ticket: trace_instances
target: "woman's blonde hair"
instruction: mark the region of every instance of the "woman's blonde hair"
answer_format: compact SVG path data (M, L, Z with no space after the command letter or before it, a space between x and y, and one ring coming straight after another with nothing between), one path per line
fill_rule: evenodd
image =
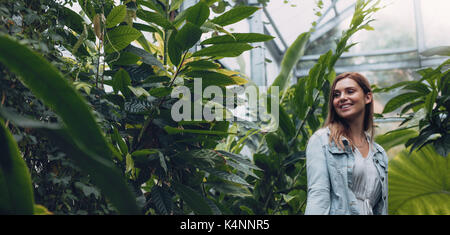
M338 75L334 80L330 90L328 105L328 115L323 127L329 127L330 131L330 135L329 142L334 141L336 145L343 149L345 148L342 142L342 137L346 137L348 140L350 145L354 150L355 146L349 137L349 125L346 120L340 117L337 113L334 107L333 102L334 97L333 92L336 86L337 82L345 78L349 78L355 81L362 89L365 94L372 92L371 89L370 84L367 79L362 75L358 73L354 72L348 72ZM373 101L365 105L365 109L363 125L363 130L370 133L371 140L373 139L374 131L373 117L374 111L374 106Z

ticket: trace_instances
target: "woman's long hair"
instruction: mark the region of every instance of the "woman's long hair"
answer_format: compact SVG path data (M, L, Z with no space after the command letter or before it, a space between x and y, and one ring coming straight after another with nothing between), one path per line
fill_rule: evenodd
M330 131L330 135L329 142L334 141L336 145L343 149L345 148L342 142L342 137L346 137L350 143L352 149L356 148L352 141L349 137L349 131L350 127L346 120L340 117L337 113L334 107L333 102L334 97L333 92L336 86L337 82L345 78L349 78L355 81L362 89L365 95L371 91L370 83L368 81L364 76L358 73L354 72L348 72L338 75L334 80L330 90L328 105L328 115L323 127L329 127ZM365 132L369 131L372 141L374 132L373 116L374 110L373 98L371 102L365 105L363 128Z

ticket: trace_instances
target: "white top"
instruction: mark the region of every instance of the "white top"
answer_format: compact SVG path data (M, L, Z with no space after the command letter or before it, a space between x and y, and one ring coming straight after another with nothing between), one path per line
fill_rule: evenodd
M357 199L357 203L360 209L360 215L373 215L373 208L381 197L381 183L378 177L378 173L373 161L373 157L374 151L372 150L373 146L372 147L371 141L368 140L369 146L369 152L366 158L364 158L357 147L353 153L355 157L355 162L353 172L353 185L352 190L355 195Z

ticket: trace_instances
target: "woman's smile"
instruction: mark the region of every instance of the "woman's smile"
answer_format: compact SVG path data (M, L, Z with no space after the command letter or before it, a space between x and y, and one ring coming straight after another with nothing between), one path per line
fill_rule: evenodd
M337 83L333 92L333 105L338 115L342 118L350 120L355 118L360 115L364 115L365 105L371 102L371 98L366 97L361 87L352 79L348 78L344 78Z

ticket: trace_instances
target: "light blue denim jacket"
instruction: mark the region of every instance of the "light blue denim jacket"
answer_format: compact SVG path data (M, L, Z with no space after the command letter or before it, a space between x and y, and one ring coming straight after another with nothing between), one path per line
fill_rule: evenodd
M359 209L356 202L356 197L352 191L352 177L355 158L349 145L348 140L343 137L343 142L346 150L339 149L334 142L329 143L329 137L330 131L328 127L320 129L313 134L308 142L306 153L307 175L307 181L308 187L307 198L306 215L340 214L355 215L359 214ZM373 152L374 150L373 160L377 169L379 178L382 183L382 193L381 198L373 208L373 213L387 215L388 190L387 175L388 165L388 158L383 148L373 141Z

